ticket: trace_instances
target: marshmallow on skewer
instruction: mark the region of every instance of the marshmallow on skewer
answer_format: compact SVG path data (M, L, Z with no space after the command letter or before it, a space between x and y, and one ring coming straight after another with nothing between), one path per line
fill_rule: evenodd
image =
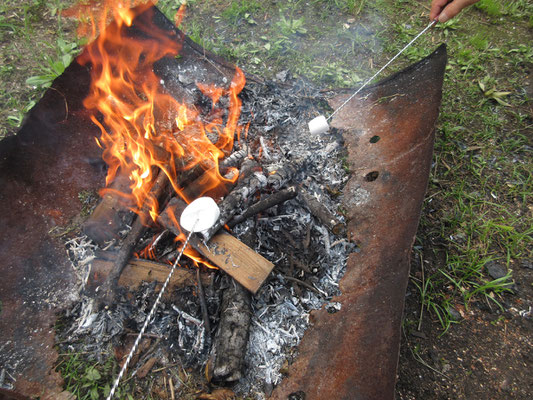
M180 219L180 225L189 232L200 232L205 231L212 227L217 221L220 215L220 209L212 198L208 197L200 197L189 204L182 213Z
M322 115L319 116L311 120L308 124L309 130L311 134L319 134L327 132L329 129L329 125L326 118Z

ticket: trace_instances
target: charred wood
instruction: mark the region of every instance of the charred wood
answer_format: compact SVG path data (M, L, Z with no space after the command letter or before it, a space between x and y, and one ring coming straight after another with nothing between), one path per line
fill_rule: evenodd
M338 235L342 234L345 229L344 224L340 221L337 218L329 209L314 196L311 194L304 188L300 186L299 197L309 210L313 216L314 216L325 226L333 233Z
M200 302L202 317L204 321L204 327L206 335L209 341L211 330L209 316L205 295L200 272L200 268L197 268L196 273L198 291L198 295Z
M224 291L221 308L221 317L215 339L214 350L215 355L213 369L213 377L214 381L233 382L239 380L242 375L242 367L248 341L249 327L251 322L250 293L244 288L232 279L228 288Z
M220 218L214 226L201 234L206 242L231 219L241 208L248 199L267 184L267 179L262 173L260 168L256 161L246 160L243 164L244 173L242 173L235 188L218 204L220 209Z
M301 167L301 162L297 161L293 162L287 162L279 166L273 170L269 172L268 179L268 183L273 189L278 190L285 186L289 182L294 178Z
M102 199L82 226L83 233L100 246L113 239L118 239L118 233L126 227L120 215L129 211L121 198L120 193L127 193L129 184L128 175L120 172L102 197Z
M291 187L274 193L255 203L244 211L243 213L235 217L227 224L230 229L249 218L259 213L293 198L297 196L297 191L295 186L291 186Z
M248 146L244 143L242 147L238 150L234 152L229 156L222 160L219 164L220 171L232 167L238 167L242 162L248 155L249 150Z
M124 240L116 258L113 268L101 288L99 301L101 305L105 304L109 305L113 300L115 290L117 287L119 278L123 270L128 263L133 253L135 247L139 239L145 230L144 219L148 219L148 208L143 208L135 220L131 229ZM159 198L166 188L168 183L168 177L160 171L151 189L151 191L155 198Z
M170 267L168 264L164 264L153 261L135 258L131 258L121 274L118 283L119 286L131 289L137 288L143 282L154 282L152 281L164 282L169 273ZM91 268L87 284L85 288L89 295L94 294L97 288L103 284L113 267L116 254L109 254L112 252L107 252L103 256L92 261ZM176 269L169 284L172 287L194 286L196 282L193 271L186 269ZM210 280L206 274L202 274L203 284L209 284Z

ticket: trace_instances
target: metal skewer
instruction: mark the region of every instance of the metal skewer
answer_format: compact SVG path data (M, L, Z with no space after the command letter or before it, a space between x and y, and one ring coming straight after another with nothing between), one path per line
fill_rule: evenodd
M190 232L168 275L137 337L106 399L111 400L139 344L147 328L155 314L160 301L181 258L188 244L193 233L210 228L217 220L220 212L215 202L210 198L202 197L194 201L186 207L182 214L180 221L180 225Z
M322 115L315 118L308 123L310 132L316 134L324 133L329 130L329 126L328 121L332 119L335 114L336 114L351 100L364 88L372 81L387 67L408 48L421 36L438 22L437 20L434 20L420 32L392 58L371 77L364 82L355 92L327 117L327 118Z

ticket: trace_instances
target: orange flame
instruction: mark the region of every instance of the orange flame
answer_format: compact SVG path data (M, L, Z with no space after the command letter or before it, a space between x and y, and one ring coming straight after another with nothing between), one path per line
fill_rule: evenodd
M238 174L232 172L230 179L221 176L217 163L232 151L235 136L239 139L242 128L238 123L241 105L238 95L245 85L244 73L236 66L234 78L228 88L218 87L201 82L196 83L199 90L212 100L213 106L208 123L203 123L194 105L180 103L165 91L153 69L153 64L165 57L176 57L181 51L183 35L178 31L167 31L145 21L151 21L152 4L129 0L86 2L66 12L67 15L78 14L80 21L79 33L94 40L77 59L80 64L90 66L91 82L89 94L83 102L87 109L95 111L91 119L101 129L101 136L95 140L103 150L103 158L109 167L105 186L110 185L118 174L128 174L130 182L130 193L120 193L120 197L144 219L147 212L154 221L158 217L159 207L158 200L151 190L158 173L165 174L176 193L187 202L195 200L183 192L184 183L179 181L183 172L198 168L205 171L201 177L194 182L202 186L193 192L199 196L209 191L225 192L228 185L237 179ZM229 98L228 112L219 109L219 100L225 96ZM176 25L182 22L185 8L181 6L175 18ZM218 138L215 144L208 138L208 134ZM150 18L135 18L144 13Z
M193 105L182 104L166 93L152 67L155 62L165 57L176 57L181 49L182 39L178 33L161 29L154 25L144 26L134 18L142 13L151 13L151 3L142 4L132 9L134 2L105 0L98 15L94 14L95 2L89 3L79 9L86 23L81 25L80 32L92 35L101 33L78 59L81 64L91 66L91 83L90 92L84 102L86 108L98 111L104 118L91 117L93 122L101 129L101 137L96 141L103 149L103 158L108 165L107 186L111 183L119 172L129 174L131 193L127 194L136 212L141 213L142 208L148 206L151 218L155 220L158 214L158 201L150 190L159 170L167 175L174 189L187 202L192 201L181 191L180 173L200 165L205 170L201 194L233 182L237 176L230 180L220 175L217 162L231 152L235 136L239 137L242 127L238 124L241 102L238 96L245 83L245 76L238 67L229 88L223 88L198 82L197 87L213 101L213 116L209 123L203 123ZM225 124L216 107L221 96L229 96L228 114ZM185 10L180 7L175 21L180 24ZM217 140L214 144L208 139L207 133L216 133ZM143 35L132 35L130 31L133 24ZM115 20L106 26L110 16Z

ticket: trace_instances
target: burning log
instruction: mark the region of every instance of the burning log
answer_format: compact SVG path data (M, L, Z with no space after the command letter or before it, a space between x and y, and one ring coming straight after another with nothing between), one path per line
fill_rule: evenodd
M100 301L110 305L113 298L114 290L118 283L119 278L123 270L128 263L132 255L134 248L145 229L143 218L147 218L148 211L147 207L143 207L140 214L135 220L130 231L124 240L116 259L114 265L102 287ZM168 182L168 178L164 173L160 172L151 189L151 191L155 198L159 198L167 186Z
M116 178L103 196L101 201L96 207L90 216L85 222L82 227L82 231L92 240L102 247L106 242L118 238L118 232L124 228L124 224L120 216L121 212L126 212L127 208L122 204L119 193L123 193L127 192L129 182L127 174L121 173Z
M248 146L245 142L240 149L234 152L229 156L220 162L219 167L221 170L233 167L237 167L248 155L249 150Z

